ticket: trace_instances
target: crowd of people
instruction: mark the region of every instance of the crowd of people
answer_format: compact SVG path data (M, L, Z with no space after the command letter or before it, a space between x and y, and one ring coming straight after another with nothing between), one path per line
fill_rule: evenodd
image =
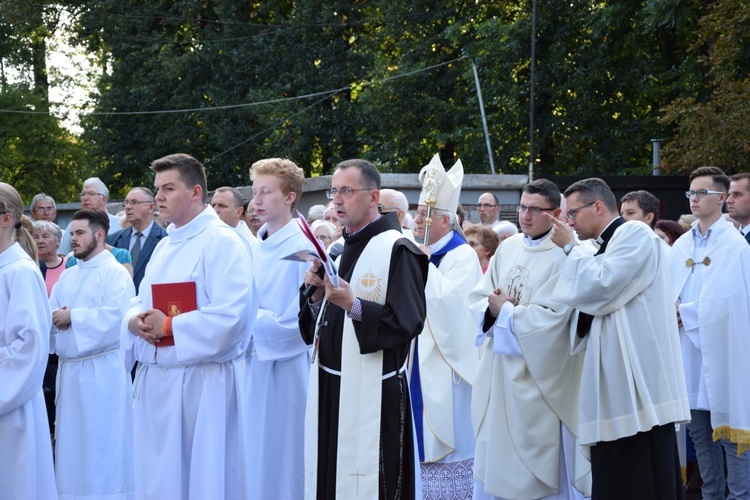
M349 159L336 165L327 194L330 204L311 206L305 223L296 217L305 181L303 170L288 159L268 158L251 165L252 200L231 186L217 187L209 200L204 166L189 155L173 154L152 162L153 188L135 187L126 194L120 218L107 212L108 188L98 177L83 182L80 208L64 230L56 224L56 202L42 192L32 199L28 218L17 190L0 182L0 489L0 499L217 499L470 499L682 499L687 488L699 488L704 499L750 498L750 378L743 362L750 348L750 174L727 175L715 166L695 169L686 188L691 212L678 221L660 220L660 201L648 191L633 191L618 200L604 180L582 179L561 192L552 181L540 179L523 186L514 221L502 221L499 198L489 191L477 199L478 224L467 221L459 201L464 174L460 159L447 171L437 155L420 172L421 193L414 213L402 191L381 188L380 172L367 160Z

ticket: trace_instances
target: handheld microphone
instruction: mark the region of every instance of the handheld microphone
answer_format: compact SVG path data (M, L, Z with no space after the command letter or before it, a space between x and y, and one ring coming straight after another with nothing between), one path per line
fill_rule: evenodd
M343 253L344 245L340 242L335 242L329 249L328 254L330 259L334 260ZM316 291L318 287L311 284L308 284L302 293L305 298L309 300ZM323 279L325 271L323 265L321 264L317 271L317 275L322 279Z

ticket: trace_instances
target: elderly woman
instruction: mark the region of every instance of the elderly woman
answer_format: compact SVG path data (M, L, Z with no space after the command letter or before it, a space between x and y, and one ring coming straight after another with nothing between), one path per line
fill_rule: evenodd
M47 221L36 221L33 225L33 229L32 236L38 250L38 254L42 269L47 270L43 273L48 297L53 287L66 267L67 257L57 252L59 248L62 236L62 231L55 223Z
M478 256L483 274L487 270L490 258L493 256L500 242L498 234L489 226L479 224L468 227L464 231L468 243L474 249Z
M328 222L321 220L317 220L312 223L311 228L314 234L323 244L326 249L332 244L333 238L334 233L336 229L334 225Z

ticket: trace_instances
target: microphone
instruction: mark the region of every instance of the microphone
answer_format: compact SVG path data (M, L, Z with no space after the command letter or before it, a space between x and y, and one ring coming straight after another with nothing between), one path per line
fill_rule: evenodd
M330 259L334 260L342 254L344 247L342 242L337 241L330 246L328 253ZM316 291L318 287L311 284L308 284L302 293L305 298L309 300ZM322 279L323 279L325 271L323 265L321 264L316 274Z

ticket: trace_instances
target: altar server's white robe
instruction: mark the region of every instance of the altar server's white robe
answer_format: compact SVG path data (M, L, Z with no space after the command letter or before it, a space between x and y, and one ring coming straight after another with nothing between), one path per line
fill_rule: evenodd
M670 259L673 282L672 299L679 303L683 327L679 330L691 409L710 409L714 439L724 438L740 444L742 450L750 445L750 372L747 368L747 358L750 348L750 247L732 224L721 218L711 226L707 247L696 249L692 230L686 233L677 240L671 250ZM707 256L709 265L696 264L694 269L685 263L690 259L702 263Z
M130 374L125 368L119 345L121 319L135 293L133 282L129 274L110 252L103 251L91 259L65 270L53 288L49 306L54 310L65 307L71 311L71 327L53 334L54 351L59 357L57 380L55 442L55 469L59 497L67 499L105 499L120 500L134 498L133 472L132 389Z
M594 316L589 334L582 339L576 335L577 315L571 325L571 340L576 352L585 351L580 393L579 436L581 444L592 445L600 441L611 441L649 430L654 426L690 420L672 288L668 251L651 229L642 222L630 221L617 228L609 242L605 253L595 256L578 246L573 248L566 260L552 298Z
M419 360L423 413L414 417L422 419L425 459L422 465L423 486L428 498L437 498L440 494L447 498L464 498L471 493L466 464L458 464L474 457L475 440L471 423L471 393L473 380L479 361L479 350L474 344L475 325L467 303L469 293L483 276L476 253L468 244L462 244L447 252L437 267L430 263L425 291L427 314L424 329L418 338ZM453 231L444 237L450 241Z
M247 458L244 449L248 405L244 401L244 353L247 338L257 313L257 301L252 284L252 257L236 232L221 221L210 206L185 226L167 228L168 237L161 240L155 249L137 296L123 319L121 344L127 353L128 369L132 366L133 357L141 363L134 384L134 426L136 496L146 498L173 499L246 498L249 494L247 479ZM130 332L127 325L131 317L152 307L151 284L195 281L198 310L184 313L172 318L175 346L156 348Z
M583 456L575 438L578 424L578 401L582 359L580 355L570 356L569 326L572 309L551 297L565 259L564 253L547 236L536 245L530 245L522 233L507 238L492 258L481 282L471 293L469 303L478 323L477 342L484 341L484 322L490 293L501 285L509 297L518 298L518 305L505 304L499 316L487 332L489 339L476 376L472 402L472 413L477 440L474 472L477 483L475 492L482 498L534 499L539 498L575 498L591 492L590 464Z
M49 334L51 326L51 318L46 291L39 268L17 243L0 254L0 500L31 499L47 500L57 498L47 415L42 389L42 382L49 352Z
M252 350L246 370L248 383L249 465L247 472L251 484L250 498L261 500L272 498L282 500L304 498L304 422L310 365L309 348L300 335L298 322L299 304L299 289L310 263L285 260L281 258L311 246L300 230L296 220L292 219L280 230L264 239L267 233L265 224L259 231L257 244L253 247L254 279L256 287L261 291L258 315L253 332Z

